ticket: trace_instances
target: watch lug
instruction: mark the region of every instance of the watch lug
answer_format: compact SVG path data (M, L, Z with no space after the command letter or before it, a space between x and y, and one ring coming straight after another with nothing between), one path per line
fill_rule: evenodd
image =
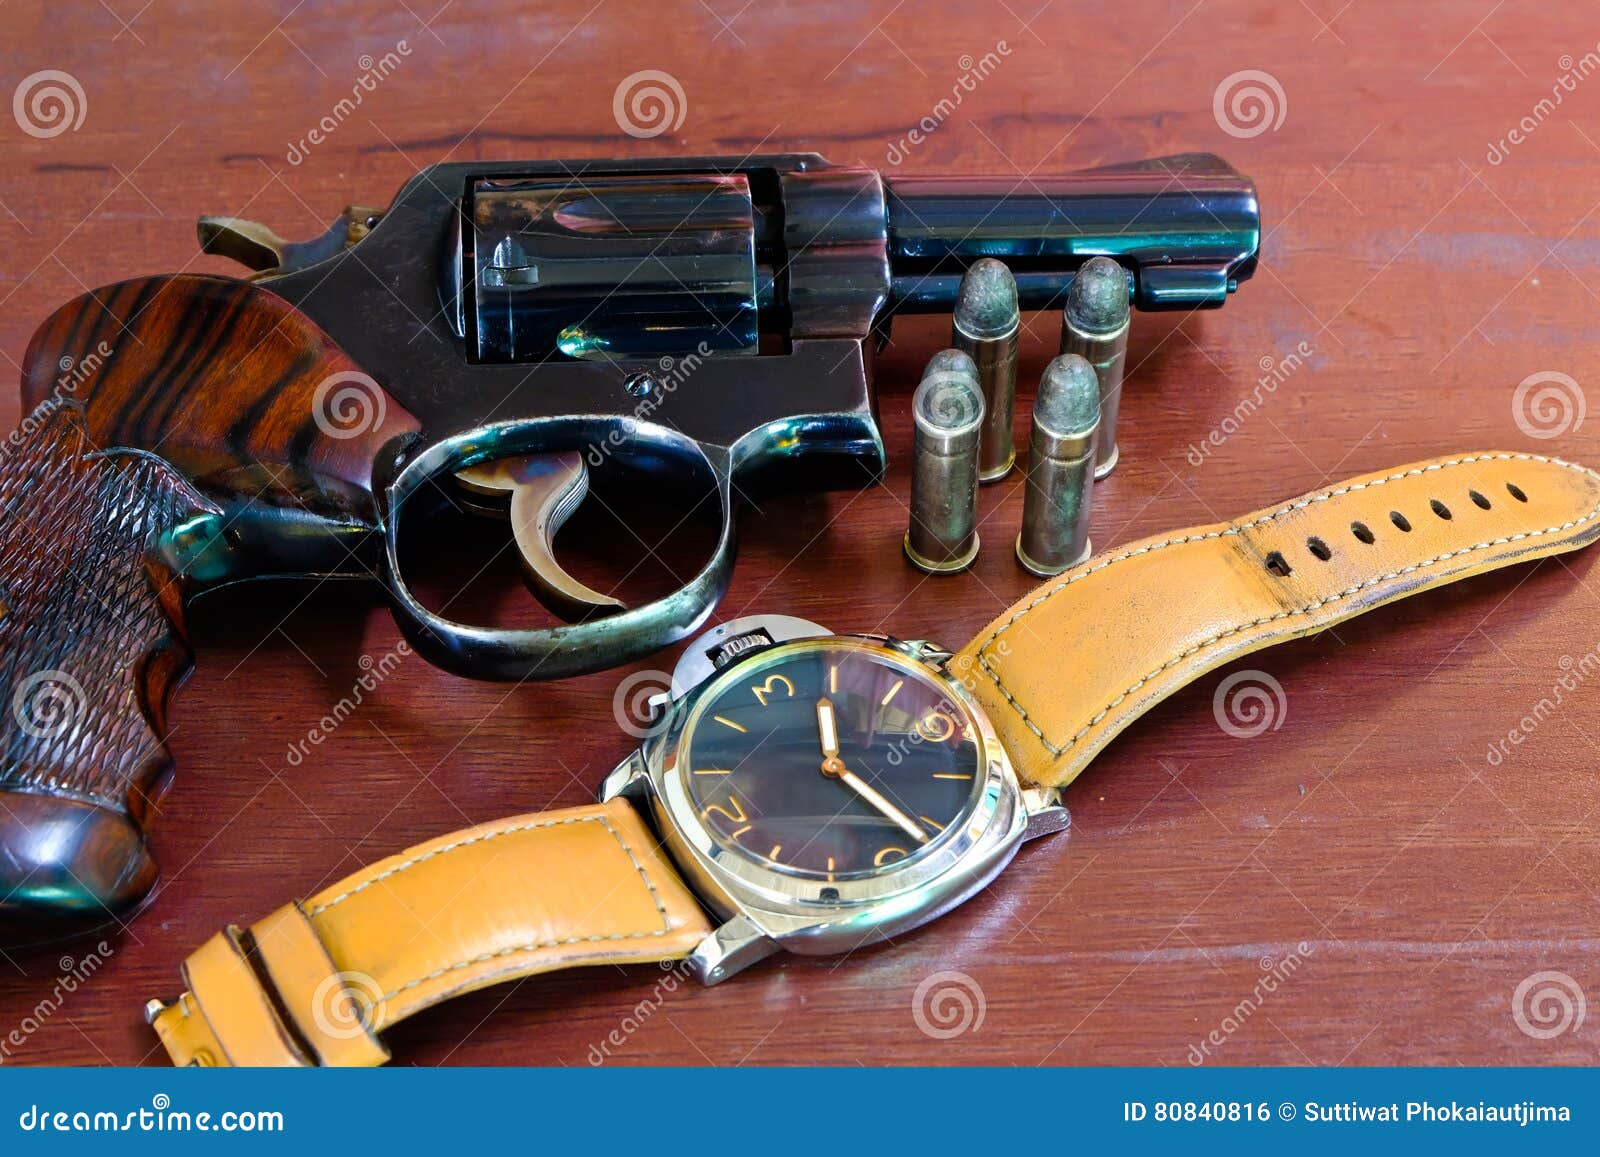
M690 972L708 986L716 984L777 951L779 947L776 941L743 915L738 915L717 929L697 946L687 959Z
M619 796L626 797L636 804L643 804L648 791L648 776L641 750L635 749L610 773L601 782L598 797L600 802L607 802Z
M903 652L919 661L935 667L941 667L954 657L954 652L937 643L926 640L900 640L889 638L888 645Z
M1027 814L1027 821L1021 838L1026 841L1065 830L1071 826L1070 810L1061 802L1060 789L1051 787L1031 787L1023 790L1022 795L1023 804Z

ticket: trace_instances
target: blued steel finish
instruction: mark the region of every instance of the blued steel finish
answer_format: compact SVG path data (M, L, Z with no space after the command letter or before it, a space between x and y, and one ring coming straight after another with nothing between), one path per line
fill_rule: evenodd
M1022 524L1016 544L1016 555L1023 568L1040 577L1051 577L1087 558L1092 550L1089 535L1097 429L1101 428L1098 382L1093 368L1083 357L1069 353L1053 360L1044 372L1033 409Z
M1251 183L1212 157L1087 172L1019 189L1009 179L883 180L869 168L832 166L813 154L767 156L444 164L421 171L344 249L287 247L285 264L259 273L256 281L300 308L422 425L420 435L380 468L384 571L397 615L419 651L458 674L507 679L563 677L630 661L701 626L729 581L733 558L732 494L742 475L784 473L800 485L864 484L881 472L885 452L873 411L866 342L886 329L894 310L951 310L964 269L983 256L1002 256L1015 270L1025 308L1054 301L1088 255L1110 252L1126 265L1134 302L1152 308L1221 304L1229 288L1253 269L1257 227ZM591 470L676 473L702 487L720 506L720 529L714 554L682 590L649 604L546 630L498 631L450 620L422 609L397 569L399 528L408 503L430 494L429 480L491 459L577 450Z
M495 362L545 359L554 351L575 358L652 357L700 350L754 353L758 338L754 213L748 179L744 175L690 174L614 177L578 182L563 178L479 179L471 184L469 201L476 325L469 336L475 360Z
M1260 215L1254 183L1220 158L1209 154L1185 154L1017 182L997 178L937 177L896 178L887 182L890 259L894 270L893 295L898 310L937 312L948 309L965 268L981 256L1003 259L1015 275L1022 310L1057 306L1074 272L1088 257L1111 255L1128 271L1133 305L1149 310L1219 307L1255 271L1260 241Z
M954 573L968 567L977 556L976 506L979 455L984 431L985 408L975 366L966 354L950 349L932 358L911 402L915 426L909 524L903 549L914 566L930 574Z

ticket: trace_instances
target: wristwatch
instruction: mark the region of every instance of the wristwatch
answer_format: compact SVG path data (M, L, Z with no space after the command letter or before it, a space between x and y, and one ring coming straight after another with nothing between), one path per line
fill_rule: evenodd
M655 731L605 779L597 804L487 823L410 848L245 928L229 927L191 954L183 969L186 992L172 1003L150 1002L147 1014L175 1063L203 1065L377 1065L389 1059L379 1035L391 1024L461 992L566 966L681 959L706 984L718 983L779 948L806 954L835 953L916 928L976 894L1009 863L1023 841L1069 826L1058 792L1127 724L1200 674L1267 645L1308 634L1399 598L1507 564L1580 548L1600 534L1600 474L1556 459L1521 453L1483 453L1434 460L1357 478L1230 522L1151 538L1080 563L1009 608L959 651L879 635L835 635L801 618L757 615L706 632L683 653Z

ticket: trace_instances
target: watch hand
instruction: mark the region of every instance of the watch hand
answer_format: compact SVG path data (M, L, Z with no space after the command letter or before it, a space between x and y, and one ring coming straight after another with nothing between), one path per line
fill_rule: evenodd
M841 780L866 802L920 843L927 843L928 837L922 828L883 795L849 769L837 757L831 757L821 764L824 774Z
M823 755L826 759L837 760L839 752L834 706L828 698L822 698L817 701L816 712Z

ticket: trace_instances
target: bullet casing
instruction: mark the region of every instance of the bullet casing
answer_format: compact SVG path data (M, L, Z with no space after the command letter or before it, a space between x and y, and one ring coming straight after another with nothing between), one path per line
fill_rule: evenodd
M1026 571L1040 577L1051 577L1087 558L1092 550L1089 533L1093 489L1095 448L1100 421L1098 379L1092 366L1078 354L1058 357L1047 367L1036 398L1031 427L1022 528L1016 543L1017 558Z
M912 408L915 425L909 526L903 548L912 564L930 574L955 573L971 565L979 549L976 508L979 450L984 425L985 407L974 364L967 355L951 349L935 355L913 397Z
M1100 412L1095 478L1103 478L1110 474L1118 461L1117 426L1131 316L1131 301L1127 289L1127 275L1113 259L1098 256L1085 263L1069 289L1063 316L1060 353L1082 355L1094 369L1098 381Z
M953 318L952 345L972 358L986 411L979 455L979 481L986 483L1005 478L1015 463L1013 424L1020 315L1015 280L1007 267L999 260L983 259L974 263L963 277Z

